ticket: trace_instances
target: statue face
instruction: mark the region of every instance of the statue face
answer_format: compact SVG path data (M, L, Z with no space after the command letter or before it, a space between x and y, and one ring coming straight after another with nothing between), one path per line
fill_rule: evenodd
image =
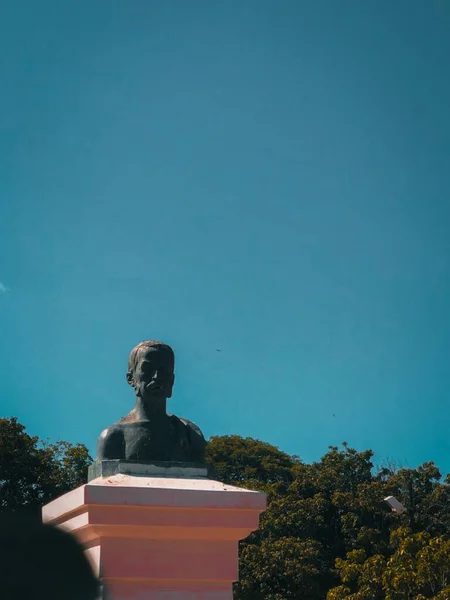
M136 392L143 398L170 398L172 395L172 390L174 382L174 368L173 359L169 352L163 348L155 346L146 348L139 352L137 365L133 375L134 385Z

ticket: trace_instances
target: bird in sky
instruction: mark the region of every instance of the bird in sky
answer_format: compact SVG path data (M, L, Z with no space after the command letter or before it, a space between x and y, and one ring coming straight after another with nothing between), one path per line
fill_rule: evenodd
M217 352L221 352L221 349L217 348L219 349L216 349Z

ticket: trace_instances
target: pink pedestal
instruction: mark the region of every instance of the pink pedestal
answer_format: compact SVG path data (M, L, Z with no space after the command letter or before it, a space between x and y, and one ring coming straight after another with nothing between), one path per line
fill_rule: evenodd
M194 479L145 477L118 474L105 478L97 478L50 503L43 510L43 521L56 524L73 532L84 545L97 573L102 579L112 600L230 600L232 596L232 583L238 579L238 541L246 537L259 526L259 514L265 509L266 499L263 493L241 489L204 478Z

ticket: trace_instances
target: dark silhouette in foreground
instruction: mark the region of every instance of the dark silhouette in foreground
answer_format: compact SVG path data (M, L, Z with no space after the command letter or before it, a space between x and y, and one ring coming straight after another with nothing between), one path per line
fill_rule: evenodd
M46 524L42 524L39 520L16 516L9 516L0 518L0 600L98 600L101 592L100 583L94 574L82 548L71 534Z

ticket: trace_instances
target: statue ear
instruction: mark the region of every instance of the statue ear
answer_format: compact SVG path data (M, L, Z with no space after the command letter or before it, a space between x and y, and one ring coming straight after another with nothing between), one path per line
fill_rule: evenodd
M133 374L131 371L128 371L126 375L126 377L127 381L130 386L134 387Z

